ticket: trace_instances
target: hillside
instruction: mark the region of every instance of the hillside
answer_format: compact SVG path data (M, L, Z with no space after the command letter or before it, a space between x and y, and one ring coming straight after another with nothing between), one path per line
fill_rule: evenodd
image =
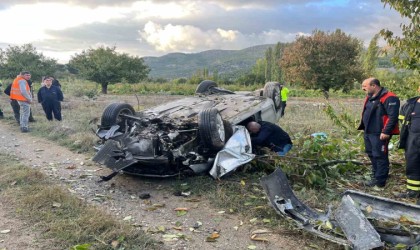
M274 46L274 44L268 44L266 45L259 45L240 50L210 50L197 53L188 54L184 53L172 53L159 57L144 57L145 64L149 66L151 70L149 76L152 78L162 78L171 79L185 77L189 77L199 70L208 69L211 74L216 71L222 76L233 76L249 70L256 63L257 59L263 58L266 50L270 47Z

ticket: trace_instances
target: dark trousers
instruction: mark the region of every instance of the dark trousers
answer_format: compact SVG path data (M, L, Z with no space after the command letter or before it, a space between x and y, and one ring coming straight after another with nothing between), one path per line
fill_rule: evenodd
M61 111L61 107L60 102L56 101L44 101L42 104L43 109L46 115L46 118L51 121L52 119L53 121L53 116L56 120L60 121L62 120Z
M14 115L15 118L18 123L20 123L20 106L17 100L15 100L11 99L10 102ZM31 122L35 121L32 115L32 109L31 109L29 118L29 122Z
M414 133L410 131L407 140L405 152L406 165L407 187L408 189L416 191L420 191L420 133Z
M380 134L366 134L365 132L364 137L365 147L365 151L370 159L372 164L372 172L373 176L377 181L378 183L385 184L387 180L389 172L388 146L390 138L387 140L380 140Z
M287 105L286 106L286 101L282 101L281 104L281 117L285 116L284 115L285 109Z

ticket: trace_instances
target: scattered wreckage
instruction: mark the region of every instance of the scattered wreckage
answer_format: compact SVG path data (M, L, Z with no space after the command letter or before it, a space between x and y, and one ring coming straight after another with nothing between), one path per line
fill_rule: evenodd
M120 172L142 176L157 177L168 177L183 174L199 174L209 172L213 177L217 178L234 169L231 164L238 166L254 159L248 133L244 127L248 121L267 121L276 123L281 116L280 84L276 82L269 82L265 84L264 89L254 92L234 92L220 88L214 81L205 80L198 85L195 96L185 98L138 112L128 103L113 103L107 106L103 112L100 125L96 132L101 141L97 147L98 151L93 160L113 170L112 175L102 178L108 180Z
M294 194L283 171L279 167L273 173L262 178L261 183L269 199L271 204L278 214L286 218L293 220L298 227L320 237L338 244L356 249L375 249L384 247L384 242L400 249L420 249L420 206L416 205L399 202L389 199L375 196L352 190L348 190L342 194L341 204L333 212L331 205L326 214L321 214L313 210L300 201Z
M101 179L107 181L120 172L148 177L168 177L183 174L197 174L208 173L215 178L219 178L253 159L252 147L249 134L244 125L251 120L277 122L280 117L280 84L276 82L268 82L262 91L253 92L233 92L219 88L215 82L206 80L200 83L196 90L196 96L189 97L138 112L135 112L132 106L126 103L113 103L107 106L102 114L101 123L96 133L101 140L93 160L113 170L112 174ZM403 203L351 190L346 191L342 196L341 204L333 212L331 205L326 215L316 212L300 201L294 194L283 171L279 168L271 174L262 178L261 183L271 204L278 214L295 222L298 227L322 238L355 249L367 249L382 248L385 242L395 246L420 247L420 206Z

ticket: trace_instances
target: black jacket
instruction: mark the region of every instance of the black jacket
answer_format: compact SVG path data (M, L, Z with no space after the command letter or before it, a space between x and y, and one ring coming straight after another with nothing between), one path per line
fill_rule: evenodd
M61 88L61 85L57 79L55 79L52 81L52 85L57 87Z
M400 99L396 96L388 96L382 104L379 99L390 92L386 88L382 88L378 95L374 97L370 96L369 95L362 113L362 119L358 129L363 130L367 133L372 134L378 134L383 133L388 135L397 134L399 133L395 133L398 123L398 117L400 105ZM384 119L389 119L385 127Z
M37 94L38 100L38 102L43 104L46 103L52 103L56 102L63 101L63 94L60 88L55 86L50 86L52 87L48 88L45 86L44 86L40 88Z
M400 137L398 148L403 149L405 149L406 145L407 138L409 133L409 126L411 118L411 113L412 113L417 102L420 97L420 96L418 96L407 100L407 101L401 108L399 117L402 122Z
M282 129L278 126L269 122L259 121L261 122L257 122L261 125L260 131L257 133L259 134L251 135L251 141L252 145L256 145L266 147L268 147L276 152L275 148L276 146L282 148L283 148L284 145L288 144L292 144L292 142L289 135Z
M11 89L12 83L9 83L11 84L7 84L9 85L5 88L4 93L9 96L10 96Z

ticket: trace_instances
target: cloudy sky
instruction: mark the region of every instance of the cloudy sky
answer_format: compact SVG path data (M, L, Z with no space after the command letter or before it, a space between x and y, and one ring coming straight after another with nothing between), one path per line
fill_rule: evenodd
M399 24L403 21L398 12L383 5L380 0L187 0L183 1L157 0L140 1L130 0L69 0L65 1L49 0L0 0L0 48L31 43L46 56L57 59L60 63L66 63L71 56L86 49L102 46L116 46L118 51L140 56L159 56L173 52L193 53L211 49L241 49L256 45L293 41L297 35L309 34L314 30L333 31L338 28L367 43L383 27L399 33Z

